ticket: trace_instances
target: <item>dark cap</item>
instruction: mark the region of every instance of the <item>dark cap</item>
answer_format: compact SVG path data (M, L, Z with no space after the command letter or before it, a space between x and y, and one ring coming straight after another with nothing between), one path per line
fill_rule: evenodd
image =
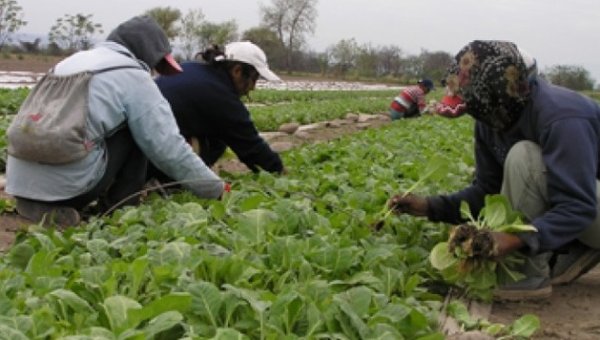
M134 54L135 57L141 60L161 74L166 75L182 72L181 66L175 60L171 54L171 47L167 36L164 31L156 21L151 16L137 16L127 21L122 23L109 34L107 40L121 44Z
M422 85L430 91L434 89L434 84L432 80L426 78L418 81L418 84Z

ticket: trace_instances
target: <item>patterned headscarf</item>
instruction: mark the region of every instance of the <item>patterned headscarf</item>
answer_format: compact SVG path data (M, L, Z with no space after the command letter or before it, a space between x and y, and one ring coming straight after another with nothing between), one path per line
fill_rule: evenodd
M521 55L516 45L512 43L503 41L484 41L476 40L463 47L455 58L455 63L451 67L446 80L448 84L454 83L459 85L457 91L467 105L467 112L476 119L486 124L496 130L505 130L509 128L520 118L529 98L529 86L527 68Z

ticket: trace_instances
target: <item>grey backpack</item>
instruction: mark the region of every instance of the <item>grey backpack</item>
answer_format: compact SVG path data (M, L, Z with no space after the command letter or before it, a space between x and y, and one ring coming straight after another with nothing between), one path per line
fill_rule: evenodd
M133 66L117 66L93 71L86 71L64 76L56 75L51 71L40 80L25 99L7 131L8 143L8 153L12 156L25 160L48 164L66 164L82 159L92 150L97 141L88 139L86 125L89 112L88 101L89 82L94 75L104 72L124 68L140 68Z

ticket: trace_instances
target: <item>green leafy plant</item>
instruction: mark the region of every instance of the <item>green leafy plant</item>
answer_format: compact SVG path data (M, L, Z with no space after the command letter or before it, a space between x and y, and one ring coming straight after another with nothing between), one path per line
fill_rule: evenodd
M531 225L523 224L521 214L512 209L506 197L499 195L488 195L485 199L485 204L477 218L473 217L466 202L461 202L461 212L464 218L469 219L468 223L456 226L450 231L449 241L438 243L432 250L430 256L430 262L434 268L440 271L444 279L449 282L465 289L470 295L487 300L491 298L492 291L499 283L512 282L522 279L523 275L513 270L514 266L522 262L518 254L510 254L502 258L496 257L496 246L492 233L497 232L513 233L538 231Z
M7 212L14 212L16 207L16 202L12 199L0 198L0 214Z
M531 314L525 314L511 324L507 325L496 323L492 323L485 319L476 319L471 316L467 308L462 302L456 300L449 303L446 308L446 313L457 321L463 330L468 331L474 331L472 330L482 331L492 336L497 339L502 340L529 339L540 327L540 323L539 318Z
M418 175L418 180L414 183L406 190L404 192L402 196L404 197L408 195L421 185L422 185L429 180L436 180L446 175L448 171L448 160L439 154L434 154L428 161L426 165ZM382 229L394 211L394 209L389 206L389 200L380 212L374 216L376 221L371 224L371 229L378 231Z

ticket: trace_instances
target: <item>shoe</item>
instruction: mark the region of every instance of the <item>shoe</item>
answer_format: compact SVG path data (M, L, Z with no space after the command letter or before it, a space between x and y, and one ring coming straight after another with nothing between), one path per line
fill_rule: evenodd
M567 284L572 282L590 270L600 262L600 250L591 248L578 241L574 241L572 245L568 248L567 252L563 254L557 254L556 259L551 272L551 284L556 285Z
M81 222L81 218L77 210L71 207L55 205L43 202L20 198L16 198L16 209L19 215L30 220L35 223L41 223L45 226L56 225L63 227L75 226Z
M532 277L523 279L523 280L512 283L506 284L494 290L493 295L493 301L523 301L542 300L550 297L552 293L552 287L549 278Z

